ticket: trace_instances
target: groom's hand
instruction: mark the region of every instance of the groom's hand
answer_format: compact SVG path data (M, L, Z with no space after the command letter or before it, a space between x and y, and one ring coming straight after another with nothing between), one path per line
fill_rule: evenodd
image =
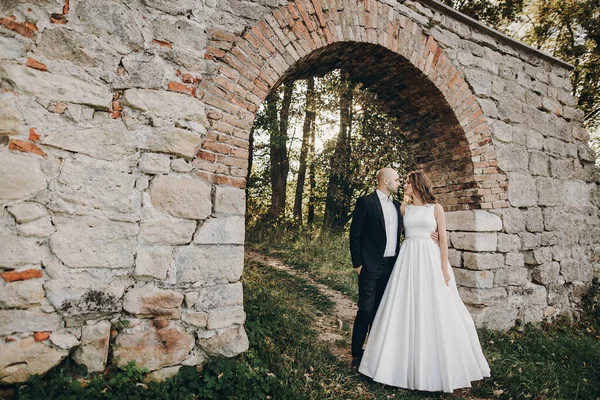
M355 269L358 275L360 275L362 267L363 266L360 266L356 268Z
M431 235L431 237L436 243L437 244L439 245L439 235L437 231L434 231Z

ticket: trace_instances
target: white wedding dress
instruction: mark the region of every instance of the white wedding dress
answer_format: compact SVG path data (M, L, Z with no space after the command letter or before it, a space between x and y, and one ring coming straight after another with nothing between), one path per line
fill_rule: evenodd
M490 370L481 348L473 320L460 298L452 271L449 266L451 277L449 285L445 284L441 267L440 248L429 235L437 229L433 204L422 206L407 205L404 216L405 238L370 331L365 351L358 371L380 383L410 389L451 392L458 388L470 387L472 381L490 376Z

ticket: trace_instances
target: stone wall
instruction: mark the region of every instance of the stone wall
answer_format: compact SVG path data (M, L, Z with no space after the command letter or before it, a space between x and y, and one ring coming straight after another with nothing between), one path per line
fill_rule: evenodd
M111 342L118 344L115 354L123 364L132 358L161 377L176 372L179 365L196 365L213 356L232 357L247 349L242 284L246 170L249 133L256 111L270 90L286 78L341 65L351 69L395 111L405 115L404 128L414 143L420 166L432 176L448 213L452 260L465 302L469 304L478 323L500 329L512 326L517 317L531 322L560 313L572 313L583 290L593 275L599 276L598 173L573 99L566 65L502 37L431 1L413 2L336 0L258 1L142 0L23 0L0 3L0 296L0 383L20 382L33 373L43 373L69 355L93 373L104 370ZM399 80L397 70L411 75L411 82ZM351 61L362 50L360 64ZM361 64L368 74L359 75Z

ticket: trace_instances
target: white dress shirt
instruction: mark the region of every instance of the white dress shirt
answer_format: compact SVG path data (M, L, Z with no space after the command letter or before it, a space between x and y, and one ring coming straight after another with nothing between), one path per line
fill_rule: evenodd
M386 195L378 189L376 191L382 207L384 217L386 236L386 245L384 253L384 257L395 257L398 240L398 213L391 197Z

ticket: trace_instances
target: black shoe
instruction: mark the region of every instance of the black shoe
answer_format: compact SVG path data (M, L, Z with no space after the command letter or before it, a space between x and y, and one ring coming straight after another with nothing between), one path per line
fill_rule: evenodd
M351 367L355 369L358 369L360 365L362 358L363 357L355 357L357 358L353 358L351 363Z

